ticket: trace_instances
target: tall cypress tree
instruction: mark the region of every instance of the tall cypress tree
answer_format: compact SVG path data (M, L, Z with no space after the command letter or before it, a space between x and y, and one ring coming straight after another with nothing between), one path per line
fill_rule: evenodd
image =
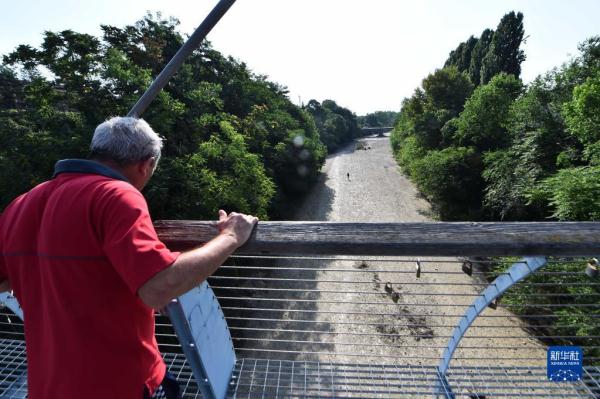
M465 42L461 42L456 49L450 52L449 56L443 67L456 66L459 72L464 72L469 70L472 54L472 52L478 42L478 39L472 36Z
M482 32L481 36L475 45L471 53L471 57L470 64L468 70L469 76L472 83L477 87L480 83L480 76L483 59L487 53L494 34L494 31L490 29L486 29Z
M523 14L513 12L504 15L499 24L494 34L488 51L483 60L481 70L481 83L486 83L490 81L492 77L501 72L514 75L519 78L521 70L520 65L525 59L525 53L519 48L524 39Z

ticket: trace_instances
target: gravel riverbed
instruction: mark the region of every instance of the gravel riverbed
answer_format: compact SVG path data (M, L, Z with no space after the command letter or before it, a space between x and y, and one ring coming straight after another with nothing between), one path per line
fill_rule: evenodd
M419 365L436 365L460 316L487 283L469 276L461 272L461 265L456 258L421 258L422 274L420 278L416 277L415 262L391 262L381 259L317 261L312 264L325 270L317 272L316 280L344 279L344 283L319 281L314 288L320 292L319 301L315 303L316 320L329 325L331 334L320 334L315 339L335 343L327 349L337 353L335 360L345 362L357 362L357 357L363 360L379 360L383 362L389 356ZM361 140L363 146L352 143L340 151L328 157L320 180L297 213L296 220L305 220L345 222L430 222L431 209L428 202L420 197L414 184L402 174L392 155L389 138L370 137ZM503 307L486 310L463 340L452 365L545 366L546 358L545 347L521 327L523 323ZM355 272L328 272L327 269L346 270L353 268ZM349 293L323 293L336 290Z

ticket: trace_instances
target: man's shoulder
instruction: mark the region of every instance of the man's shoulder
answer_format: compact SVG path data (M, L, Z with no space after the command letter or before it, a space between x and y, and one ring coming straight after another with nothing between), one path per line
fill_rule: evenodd
M111 193L116 195L122 193L136 193L141 195L138 190L129 183L125 181L114 179L106 176L95 174L66 173L58 176L48 182L56 182L57 188L61 186L65 188L65 194L69 194L73 191L85 190L83 192L93 195L103 193Z
M17 209L26 203L40 199L46 196L49 190L53 180L51 180L40 183L28 191L18 196L8 204L2 213L3 215Z
M136 195L142 195L139 191L129 183L124 181L113 179L102 176L96 176L98 179L94 182L100 190L112 192L116 194L125 193L132 193Z
M102 202L107 204L124 206L129 207L147 207L146 201L142 193L129 183L123 181L105 178L94 183L93 195Z

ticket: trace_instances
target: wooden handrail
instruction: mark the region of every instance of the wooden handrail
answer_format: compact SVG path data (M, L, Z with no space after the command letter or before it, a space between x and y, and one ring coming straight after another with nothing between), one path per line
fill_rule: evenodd
M463 222L385 223L291 222L260 222L248 242L235 253L242 255L352 255L375 256L379 255L394 256L507 256L543 255L550 256L591 256L600 254L600 222L515 222L493 223ZM172 250L186 250L203 244L215 236L217 232L212 221L156 221L155 226L161 240Z

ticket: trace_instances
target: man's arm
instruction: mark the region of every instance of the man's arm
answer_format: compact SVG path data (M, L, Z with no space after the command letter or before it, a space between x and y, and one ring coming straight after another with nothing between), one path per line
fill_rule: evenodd
M158 273L139 288L138 295L143 302L150 307L157 309L164 307L173 299L192 289L201 283L217 269L236 249L247 241L258 218L233 212L229 216L223 211L219 211L219 221L217 225L219 235L201 247L181 254L171 266Z

